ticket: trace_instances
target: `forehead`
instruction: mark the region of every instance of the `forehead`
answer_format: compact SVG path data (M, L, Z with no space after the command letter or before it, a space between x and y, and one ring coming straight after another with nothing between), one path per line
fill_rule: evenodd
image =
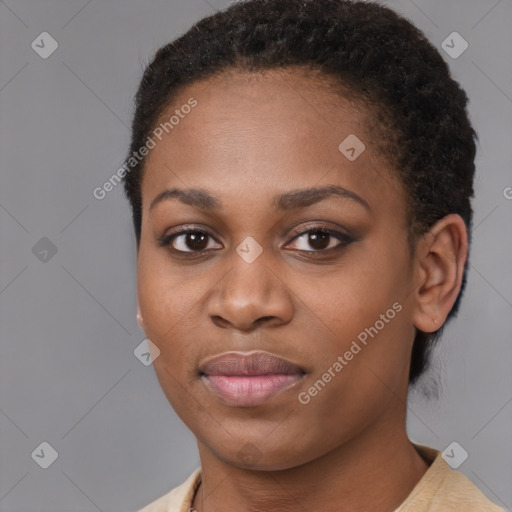
M233 137L247 132L263 141L272 133L281 133L282 138L288 135L308 137L313 139L326 138L327 132L336 131L335 138L340 136L339 129L349 129L360 132L369 124L370 115L362 101L358 100L355 92L343 86L332 77L306 68L287 68L254 72L229 70L203 81L196 82L187 87L178 95L162 118L166 117L191 97L197 98L199 108L194 109L194 122L184 123L179 130L172 131L186 139L187 135L193 139L198 123L209 130L211 136L224 130L226 124L240 127L240 132L232 133ZM290 123L296 123L296 130L290 131ZM287 127L286 132L280 132L283 126ZM341 120L345 126L339 126Z
M253 194L277 188L287 189L314 185L326 178L330 183L347 184L360 189L382 182L400 192L400 187L381 158L369 126L373 124L372 115L353 94L342 95L343 90L334 79L310 70L280 69L261 72L227 71L207 80L196 82L186 87L174 99L159 121L166 121L192 99L198 103L188 114L181 113L179 122L159 140L148 156L143 184L143 200L145 204L164 187L175 186L195 186L239 194L241 185L249 185ZM356 160L350 161L343 152L355 143L357 152L364 148Z

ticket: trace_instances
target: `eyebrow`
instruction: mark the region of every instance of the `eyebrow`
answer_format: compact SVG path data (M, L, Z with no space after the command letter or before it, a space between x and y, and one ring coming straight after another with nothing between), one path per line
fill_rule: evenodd
M362 205L365 209L370 210L369 204L361 197L353 192L346 189L340 186L333 185L305 188L292 191L276 196L274 204L277 210L287 210L306 207L318 202L328 197L335 195L346 199L350 199L355 201Z
M358 195L342 187L334 185L306 188L295 190L278 195L273 198L273 205L275 209L283 211L307 207L324 199L333 195L356 201L366 209L370 210L369 204L362 198ZM222 208L222 202L205 190L196 188L181 189L177 188L167 189L158 194L152 201L149 208L151 210L160 202L173 199L177 199L186 204L200 209L209 210L218 210Z
M152 201L149 208L151 210L158 204L163 201L173 199L177 199L184 203L201 209L212 210L216 210L222 207L221 201L214 197L208 192L204 190L195 188L183 189L173 188L171 189L167 189L157 195Z

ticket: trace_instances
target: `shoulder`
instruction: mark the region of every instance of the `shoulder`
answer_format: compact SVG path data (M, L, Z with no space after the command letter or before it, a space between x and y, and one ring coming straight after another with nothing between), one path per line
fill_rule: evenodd
M192 498L201 478L201 468L197 468L183 483L173 489L168 493L164 495L142 508L137 512L187 512L191 508Z
M506 512L500 507L487 498L483 493L471 480L461 473L450 469L446 479L436 498L436 502L443 505L447 510L463 510L467 512ZM439 507L440 511L446 509Z
M415 445L420 454L431 464L428 470L403 503L395 512L457 512L461 510L465 512L504 512L504 510L488 499L471 480L461 473L452 469L443 458L441 452L425 446Z

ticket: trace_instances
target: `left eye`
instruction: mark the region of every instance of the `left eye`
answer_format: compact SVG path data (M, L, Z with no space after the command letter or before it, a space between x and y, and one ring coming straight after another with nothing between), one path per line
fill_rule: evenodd
M331 249L337 247L346 246L349 242L349 238L346 234L324 228L317 228L315 229L311 229L295 237L291 242L298 242L298 247L294 247L296 250L314 252ZM338 243L332 243L337 240Z

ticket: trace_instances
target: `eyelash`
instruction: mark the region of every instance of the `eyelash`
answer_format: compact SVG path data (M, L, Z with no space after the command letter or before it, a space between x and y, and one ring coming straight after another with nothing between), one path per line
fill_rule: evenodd
M288 243L292 242L302 236L314 232L327 234L339 240L340 243L333 247L317 250L296 250L299 252L313 254L330 254L334 251L340 250L355 240L345 233L331 229L321 225L315 225L294 235ZM206 229L200 229L196 227L187 227L178 232L165 235L159 240L159 246L169 248L172 253L190 258L203 256L212 251L212 249L207 249L199 251L183 251L175 249L171 246L173 241L180 236L195 233L205 234L207 237L215 240L215 237Z

